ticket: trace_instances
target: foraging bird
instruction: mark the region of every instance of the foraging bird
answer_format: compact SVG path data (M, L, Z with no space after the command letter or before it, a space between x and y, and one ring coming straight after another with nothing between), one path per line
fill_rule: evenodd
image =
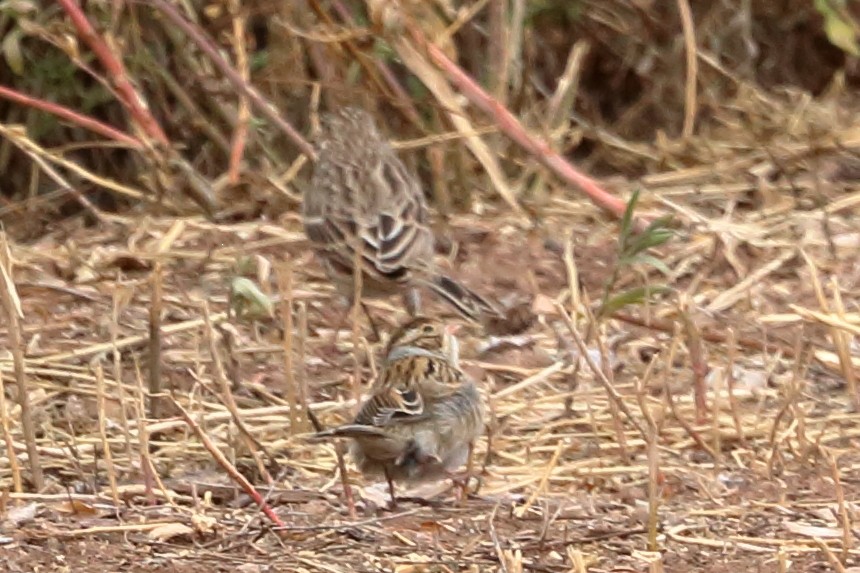
M425 285L438 294L466 318L477 320L481 315L500 316L499 310L484 298L450 278L437 273L432 263L434 236L429 226L426 202L419 181L406 167L379 131L371 115L362 109L347 107L321 117L321 130L315 141L317 160L310 184L304 193L302 215L305 232L322 260L331 281L354 304L353 287L354 265L358 260L362 276L362 295L375 298L401 293L410 315L415 316L421 307L417 287Z
M352 423L317 433L314 438L344 437L353 439L351 453L360 471L367 475L382 475L387 479L393 507L396 505L393 481L421 481L454 476L455 470L467 462L466 481L470 477L473 446L483 429L484 406L475 383L458 366L458 342L454 335L455 328L438 320L420 316L412 319L395 331L387 345L383 367L367 398Z

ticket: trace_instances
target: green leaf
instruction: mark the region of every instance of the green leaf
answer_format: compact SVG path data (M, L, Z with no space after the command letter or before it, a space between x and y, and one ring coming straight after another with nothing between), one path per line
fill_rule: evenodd
M358 61L354 61L349 65L347 66L347 70L345 76L346 83L351 86L356 85L361 77L362 73L362 67Z
M531 24L535 19L542 18L548 18L561 24L565 27L580 20L583 11L582 2L578 0L529 0L526 4L526 23Z
M632 224L633 216L640 194L640 190L637 188L632 194L627 204L621 221L619 239L620 248L622 252L626 250L627 243L634 230Z
M598 315L602 317L610 315L631 304L641 304L655 295L670 292L670 288L664 285L650 285L646 286L636 287L609 298L605 302L600 309Z
M858 37L860 30L847 11L844 0L815 0L815 6L824 19L824 30L830 42L847 53L856 56L860 56L860 45L858 45Z
M244 277L236 277L231 281L230 304L237 317L246 316L252 319L257 318L272 317L274 314L274 306L270 298L266 296L252 280Z
M4 0L0 2L0 14L12 16L14 18L18 18L19 16L32 14L37 12L39 8L33 0Z
M17 75L23 75L25 67L23 54L21 48L21 40L23 35L20 28L16 27L8 32L2 42L0 49L9 68Z
M257 72L266 68L269 63L270 59L270 54L268 50L265 50L254 53L251 58L249 67L251 72Z
M645 230L644 233L648 233L653 231L666 229L670 229L673 218L672 214L667 214L657 218L651 222Z
M381 60L387 62L396 60L397 54L391 46L381 38L376 38L372 50L375 56Z
M645 254L639 254L631 259L631 264L644 264L655 268L663 274L667 276L672 272L667 265L661 260L651 255Z
M649 249L666 243L674 234L672 230L664 229L660 229L636 236L632 242L628 246L623 254L624 258L632 257Z
M640 189L637 188L632 194L626 205L621 224L622 229L630 229L631 227L632 220L640 195Z

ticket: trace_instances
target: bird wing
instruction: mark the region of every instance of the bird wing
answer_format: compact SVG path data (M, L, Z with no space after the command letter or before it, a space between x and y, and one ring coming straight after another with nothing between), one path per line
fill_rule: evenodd
M339 160L321 161L315 170L310 192L306 193L303 206L305 230L309 238L325 251L331 264L346 272L350 272L354 263L356 250L360 247L362 270L370 277L390 281L405 281L409 279L409 270L432 256L433 235L428 225L427 207L419 184L388 146L380 148L376 154L365 154L360 161L350 162Z
M413 378L403 376L402 370L397 368L398 362L387 367L382 373L370 396L363 404L355 419L355 424L364 424L379 427L386 427L394 424L411 423L426 419L425 406L423 397Z
M362 406L355 420L355 424L365 424L380 427L403 424L409 424L425 420L430 416L431 405L458 392L464 382L464 374L457 368L452 366L444 358L432 356L410 356L387 364L369 397Z

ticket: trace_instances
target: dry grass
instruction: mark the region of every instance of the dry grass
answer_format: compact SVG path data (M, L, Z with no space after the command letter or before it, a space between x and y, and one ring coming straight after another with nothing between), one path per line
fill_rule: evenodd
M176 150L137 149L138 137L89 128L125 148L95 144L74 156L63 146L81 136L66 123L36 135L3 123L0 159L12 199L0 197L5 233L0 239L0 416L4 439L0 463L0 546L10 570L245 571L688 571L850 571L860 564L854 522L860 510L858 335L860 331L860 156L856 63L822 40L808 2L788 1L791 28L765 4L679 2L674 3L582 2L575 18L553 7L527 16L524 2L489 2L451 13L402 2L417 18L398 23L380 2L307 3L315 14L296 3L230 3L224 13L207 12L202 24L236 63L232 78L211 48L185 34L163 36L153 4L137 4L116 23L139 58L127 72L146 86L150 106ZM493 339L475 329L464 334L464 364L485 390L491 414L487 440L480 442L481 489L459 506L444 483L411 490L395 514L384 509L385 490L357 476L337 446L306 441L316 420L327 426L351 415L356 395L374 378L378 348L363 320L330 341L342 307L307 248L297 214L305 158L286 125L254 126L261 95L243 88L248 77L304 133L321 107L358 99L377 111L390 132L421 137L399 143L426 183L438 210L439 255L466 283L510 306L528 305L537 320L520 335ZM599 197L600 186L569 167L572 162L624 199L640 189L642 221L672 213L677 237L654 254L669 270L615 266L618 227L572 189L570 181ZM596 323L593 317L610 276L617 292L640 284L666 283L671 293ZM270 20L269 66L255 79L246 46L246 17ZM51 55L69 22L44 27L34 54ZM373 303L374 317L388 329L405 317L393 300ZM250 278L279 304L235 306L251 287L238 277ZM113 101L91 112L104 120L124 109L139 127L145 118ZM461 80L445 60L477 75L488 92ZM371 34L384 34L388 52L374 48ZM198 217L187 196L215 212ZM365 7L375 28L355 24ZM9 123L20 121L18 108L3 108ZM34 169L10 169L11 161L27 161ZM77 210L61 218L66 197ZM80 131L79 115L62 116ZM417 76L428 92L410 86Z
M607 356L624 367L607 370L612 395L584 365L574 388L572 413L565 415L574 340L552 300L565 301L570 291L562 259L532 241L525 253L510 246L520 231L500 213L452 219L451 233L462 246L456 269L472 283L500 296L520 291L535 295L539 322L520 338L480 355L481 338L467 336L468 370L483 381L492 411L492 443L478 495L457 507L444 491L428 505L407 503L397 515L373 510L385 498L351 472L361 517L346 517L334 448L304 442L306 427L286 404L302 394L286 384L307 383L310 408L325 425L347 416L351 408L352 338L344 331L336 352L330 348L333 294L309 256L294 216L277 226L254 223L212 225L199 219L119 219L99 231L67 224L29 245L12 245L15 284L21 304L24 369L46 484L39 494L14 483L31 483L20 409L8 401L4 418L17 464L0 457L0 477L6 485L6 524L22 549L44 536L96 540L123 531L127 550L182 555L181 563L220 561L278 564L278 570L447 570L472 566L510 571L682 567L750 560L768 568L781 561L854 563L858 422L835 340L847 345L847 359L856 361L858 255L856 227L842 211L827 215L829 235L819 234L827 209L785 211L768 222L757 209L718 218L688 198L666 194L662 203L697 221L662 253L673 272L670 283L692 302L685 310L704 332L731 327L730 340L765 339L768 350L705 340L707 418L697 423L692 388L694 377L686 331L659 332L611 320L600 330ZM242 260L266 289L278 290L269 263L290 259L293 290L278 295L307 310L307 337L294 321L287 347L269 318L255 323L228 318L229 279ZM572 260L592 299L609 270L602 260L612 248L614 225L588 223L589 239L577 241ZM144 376L137 370L154 352L148 329L161 266L161 383L167 405L160 420L141 416L150 406ZM203 437L257 487L284 526L275 532L203 447ZM583 238L588 206L564 199L546 221L550 233L564 233L570 223ZM682 311L671 298L635 313L658 320ZM390 324L403 318L403 312L381 302L374 311ZM14 377L13 357L6 355L0 365L8 392ZM305 373L285 376L284 347ZM0 332L5 348L14 340L9 322ZM476 241L474 227L495 231ZM743 255L732 246L746 233ZM842 307L831 287L838 277ZM527 267L512 282L508 270ZM582 334L582 318L568 326ZM361 379L372 377L366 361ZM189 414L184 421L173 401Z

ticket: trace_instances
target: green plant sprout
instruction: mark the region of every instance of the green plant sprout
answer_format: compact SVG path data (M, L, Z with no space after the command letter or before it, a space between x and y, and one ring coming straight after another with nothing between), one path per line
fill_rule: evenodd
M635 287L615 295L611 295L614 286L617 282L622 270L637 265L651 266L667 276L670 271L663 261L648 253L650 249L664 244L672 238L674 232L670 227L672 215L664 215L651 222L643 232L636 233L633 224L633 216L641 192L637 188L629 200L622 219L618 245L618 260L614 266L612 274L605 284L597 317L601 319L614 313L631 304L643 304L653 296L661 294L671 290L668 286L651 284Z

